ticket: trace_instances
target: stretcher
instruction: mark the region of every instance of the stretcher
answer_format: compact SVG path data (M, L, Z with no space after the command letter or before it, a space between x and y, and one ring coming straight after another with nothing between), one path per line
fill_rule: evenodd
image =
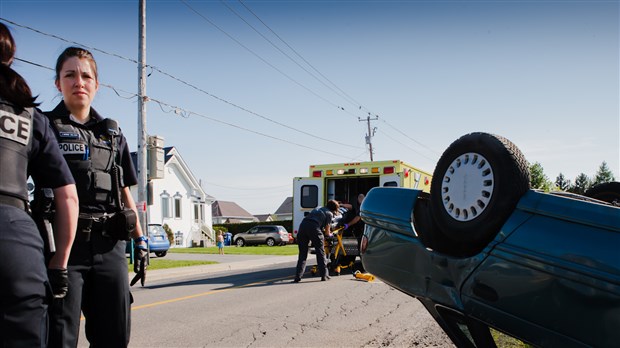
M332 237L326 237L324 243L327 268L331 275L339 275L343 269L350 269L352 274L355 263L356 257L360 255L358 239L354 236L345 236L345 231L343 226L340 226L332 230ZM318 268L316 265L311 268L311 273L314 277L318 272Z

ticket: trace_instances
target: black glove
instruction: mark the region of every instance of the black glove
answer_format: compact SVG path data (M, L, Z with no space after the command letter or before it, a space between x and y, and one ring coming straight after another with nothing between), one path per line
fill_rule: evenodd
M65 297L68 291L69 280L68 279L68 273L67 269L48 269L47 271L50 285L51 285L54 298L61 299Z
M139 280L141 280L141 285L144 286L146 275L148 250L146 245L141 246L136 244L134 248L134 271L136 274L130 283L130 286L132 286Z

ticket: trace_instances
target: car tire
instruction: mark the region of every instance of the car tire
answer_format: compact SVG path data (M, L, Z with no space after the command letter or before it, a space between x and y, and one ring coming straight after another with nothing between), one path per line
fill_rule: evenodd
M240 238L238 238L235 242L235 243L238 247L242 247L245 246L246 243L245 243L244 239Z
M432 216L440 232L441 238L434 238L433 243L441 247L443 235L450 240L444 242L446 251L455 251L461 254L470 254L475 250L479 250L492 240L516 206L519 200L530 188L529 166L520 150L506 138L488 133L477 132L465 135L453 142L441 156L435 169L431 186L431 199L430 204ZM462 245L459 250L453 250L456 242Z
M585 192L585 196L603 201L611 204L615 206L620 206L620 182L607 182L596 185Z
M269 238L266 240L266 244L271 247L275 246L276 243L274 239L273 238Z
M162 257L166 256L167 252L168 251L164 251L160 252L155 252L155 255L158 257Z

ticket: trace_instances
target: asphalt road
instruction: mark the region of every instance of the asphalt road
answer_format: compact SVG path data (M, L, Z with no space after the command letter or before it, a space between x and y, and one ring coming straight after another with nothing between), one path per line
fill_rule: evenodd
M130 347L385 347L455 347L418 301L395 290L380 281L368 282L357 280L350 274L333 278L325 283L307 273L301 283L292 283L296 257L264 257L229 255L206 255L168 254L173 258L210 259L223 261L218 265L188 267L184 269L154 271L148 276L146 286L131 288L135 301L132 307L132 336ZM88 347L82 328L79 347ZM314 256L310 254L309 261L313 264Z

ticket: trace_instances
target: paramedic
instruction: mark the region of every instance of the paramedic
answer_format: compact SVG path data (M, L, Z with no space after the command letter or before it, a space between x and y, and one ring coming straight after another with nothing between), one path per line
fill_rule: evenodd
M48 320L47 313L49 299L52 295L59 298L67 294L67 263L77 224L78 208L78 198L72 175L63 159L54 136L45 117L32 108L37 105L26 82L10 67L15 53L15 42L7 27L0 22L0 157L3 163L0 169L0 246L0 297L0 347L42 347L46 345ZM27 178L30 173L35 184L53 189L56 213L54 217L54 229L56 251L49 261L46 271L43 249L44 241L33 220L28 214L28 202Z
M351 207L348 209L354 209L355 215L351 220L344 225L345 230L351 229L358 240L359 243L363 234L364 224L361 219L360 212L362 203L365 197L365 194L359 194L357 198L357 205L353 206L346 204Z
M322 281L330 279L327 270L327 265L324 244L324 232L326 236L331 236L330 225L334 216L339 208L338 202L334 200L330 200L325 207L317 208L311 211L301 222L297 238L299 253L294 282L300 282L305 270L309 242L311 242L315 249L318 269Z

